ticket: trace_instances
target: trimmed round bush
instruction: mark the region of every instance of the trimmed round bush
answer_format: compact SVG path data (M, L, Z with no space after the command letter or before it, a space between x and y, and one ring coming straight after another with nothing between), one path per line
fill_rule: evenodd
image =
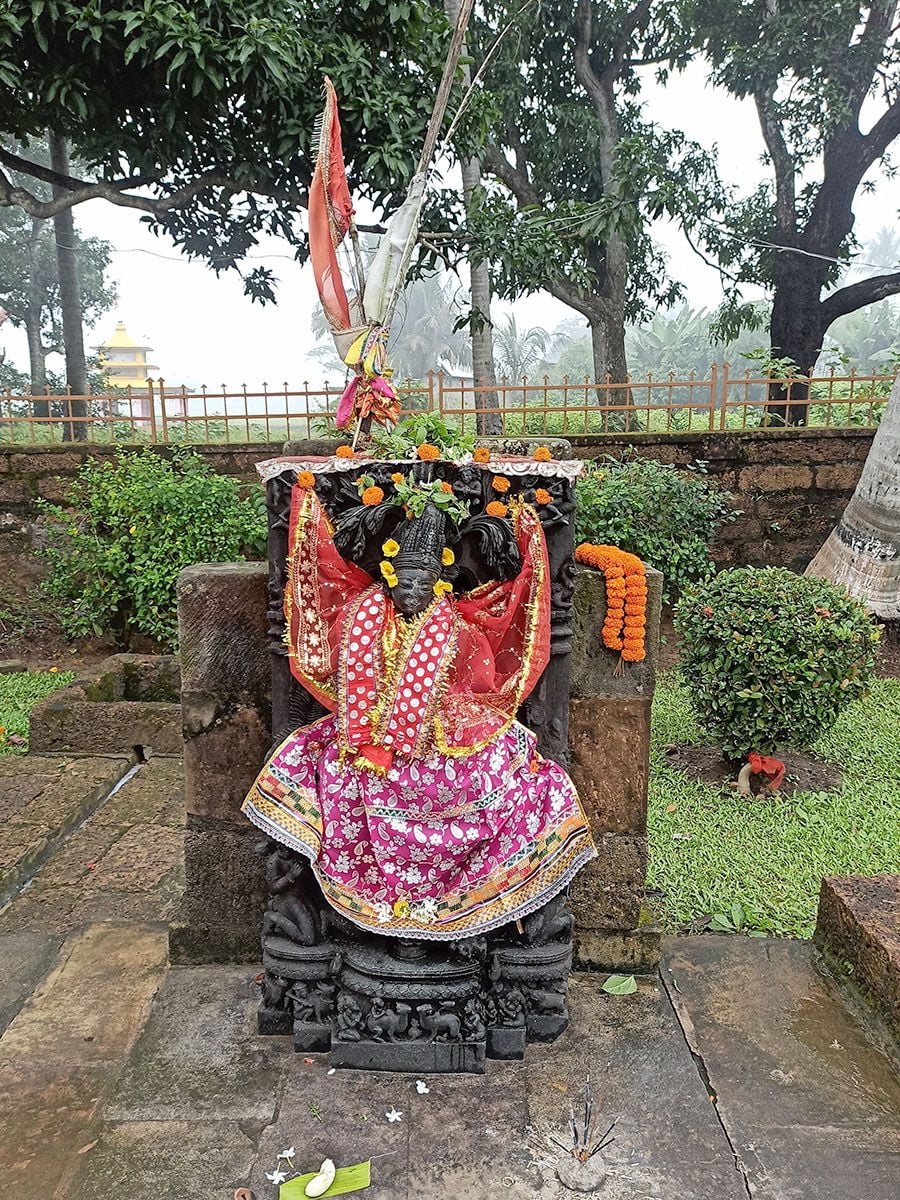
M621 462L605 460L579 480L576 486L576 541L612 545L635 555L664 574L663 595L670 602L689 582L708 577L715 570L708 547L719 526L737 516L730 495L717 489L704 475L702 462L694 470L683 470L648 459L633 457Z
M826 580L798 575L784 568L746 568L725 570L712 579L688 587L675 609L676 628L683 638L682 668L700 721L728 757L741 760L751 751L772 754L783 748L808 748L830 728L844 707L867 689L872 679L879 628L863 604Z

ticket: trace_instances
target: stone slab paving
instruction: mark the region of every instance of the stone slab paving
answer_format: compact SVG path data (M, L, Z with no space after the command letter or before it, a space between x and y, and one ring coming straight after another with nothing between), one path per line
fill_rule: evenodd
M0 935L27 932L66 933L97 920L165 921L175 910L181 892L184 807L181 760L161 758L148 761L114 794L110 796L76 828L0 914ZM97 771L123 770L118 760L79 759L68 769L58 765L42 801L47 819L60 823L80 805L87 764L98 763ZM22 824L0 825L0 861L4 835L22 843ZM43 778L35 769L34 755L16 761L26 769L24 780ZM51 800L60 807L60 817L54 817Z
M565 1194L555 1179L553 1136L565 1139L570 1104L591 1074L601 1115L618 1118L604 1200L843 1200L896 1200L900 1175L900 1085L887 1059L870 1043L816 967L816 953L808 943L707 936L669 941L662 980L644 980L632 997L607 997L592 974L572 978L572 1025L554 1046L530 1046L524 1063L490 1063L484 1076L429 1076L424 1096L407 1075L330 1072L327 1057L294 1055L289 1039L256 1035L254 967L166 967L166 919L175 909L181 885L182 784L179 762L154 758L82 823L0 916L0 1081L4 1122L0 1128L0 1183L49 1200L232 1200L235 1187L251 1185L258 1200L277 1200L266 1176L283 1147L297 1146L299 1165L313 1167L328 1155L343 1163L373 1158L372 1200L560 1199ZM45 768L28 757L19 761L24 786L15 817L43 796L41 823L55 820ZM392 1106L404 1114L398 1123L385 1120Z
M707 935L699 938L669 940L666 949L666 965L674 999L717 1099L717 1108L730 1141L746 1175L749 1193L770 1200L844 1200L855 1196L871 1200L895 1200L900 1193L900 1079L844 1007L834 985L816 969L815 952L808 942Z
M67 1195L67 1181L76 1173L99 1129L98 1112L111 1092L147 1016L150 1004L166 966L165 932L148 926L97 924L67 939L57 963L14 1017L0 1040L0 1094L4 1094L4 1118L0 1149L0 1181L25 1194L49 1198Z
M255 991L250 970L234 967L171 968L130 1061L104 1111L104 1129L65 1195L75 1200L111 1200L126 1179L132 1200L154 1197L232 1196L234 1188L249 1183L260 1200L275 1200L275 1189L265 1178L279 1151L293 1144L311 1167L329 1154L342 1164L373 1157L371 1200L394 1198L556 1197L563 1194L551 1175L554 1151L547 1134L564 1135L569 1102L592 1073L603 1113L620 1117L618 1141L610 1148L611 1179L603 1193L613 1200L644 1197L690 1200L744 1200L746 1193L714 1111L662 986L644 982L636 996L615 999L600 992L598 976L579 976L573 984L573 1024L555 1047L531 1046L525 1063L490 1063L485 1076L430 1076L427 1095L418 1095L412 1076L343 1071L329 1073L328 1057L294 1055L288 1038L258 1038L254 1025ZM394 1106L404 1114L401 1122L389 1123L384 1113ZM189 1190L178 1190L173 1180L190 1179Z
M62 937L40 934L20 934L0 938L0 1036L2 1034L37 985L55 962L62 942Z
M132 765L123 758L63 758L51 756L4 756L0 761L0 899L7 900L52 852L55 847L102 802Z

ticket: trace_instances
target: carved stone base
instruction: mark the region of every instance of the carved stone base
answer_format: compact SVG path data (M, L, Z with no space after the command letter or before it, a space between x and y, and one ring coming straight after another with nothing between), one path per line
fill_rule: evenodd
M259 1035L286 1035L291 1033L293 1028L293 1020L291 1012L286 1009L270 1008L261 1003L257 1013L257 1024Z
M293 1025L294 1050L298 1053L322 1052L328 1051L331 1046L332 1038L331 1024L297 1020Z
M527 1040L549 1041L561 1034L568 1022L566 995L572 956L572 923L565 896L559 896L517 926L514 922L486 936L451 942L430 942L366 933L342 921L327 905L306 865L280 846L270 855L267 875L273 895L264 922L262 1000L257 1023L261 1034L293 1034L295 1051L304 1053L330 1051L333 1067L424 1073L484 1072L485 1058L522 1059Z
M331 1049L331 1062L334 1067L427 1074L432 1073L484 1073L486 1046L484 1041L435 1042L407 1041L387 1042L334 1040Z
M568 1015L528 1015L526 1023L527 1036L529 1040L544 1042L550 1042L556 1039L568 1026Z
M526 1030L524 1026L514 1027L496 1026L488 1029L487 1036L487 1056L492 1059L503 1060L523 1060L526 1042Z

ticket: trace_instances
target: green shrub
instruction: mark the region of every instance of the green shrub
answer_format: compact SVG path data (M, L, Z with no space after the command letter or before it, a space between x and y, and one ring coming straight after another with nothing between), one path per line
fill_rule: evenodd
M614 545L635 555L664 573L664 597L671 601L688 582L707 577L714 570L708 547L717 528L737 515L728 494L716 489L704 475L702 463L696 469L685 471L648 459L633 457L621 462L605 460L579 480L576 489L576 541Z
M723 571L711 580L688 587L676 608L676 626L683 639L683 670L701 723L730 758L743 758L748 752L772 753L787 747L806 748L828 731L844 707L868 689L873 673L879 628L860 602L824 579L800 576L782 568L746 568Z
M118 646L126 648L137 631L168 647L175 644L177 636L175 585L179 570L193 563L239 561L249 553L260 556L265 547L265 515L260 489L246 499L240 496L238 481L214 474L201 456L175 447L167 459L148 449L134 453L121 453L112 460L88 460L80 469L62 505L42 504L56 531L52 544L44 552L50 568L44 587L63 602L59 616L67 636L112 634Z

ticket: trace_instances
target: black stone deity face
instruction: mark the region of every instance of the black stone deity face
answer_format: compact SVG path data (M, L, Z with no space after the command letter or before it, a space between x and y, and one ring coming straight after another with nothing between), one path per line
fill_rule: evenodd
M422 613L435 598L434 586L440 576L438 572L423 566L400 565L396 567L396 584L388 590L396 608L402 615L410 617Z

